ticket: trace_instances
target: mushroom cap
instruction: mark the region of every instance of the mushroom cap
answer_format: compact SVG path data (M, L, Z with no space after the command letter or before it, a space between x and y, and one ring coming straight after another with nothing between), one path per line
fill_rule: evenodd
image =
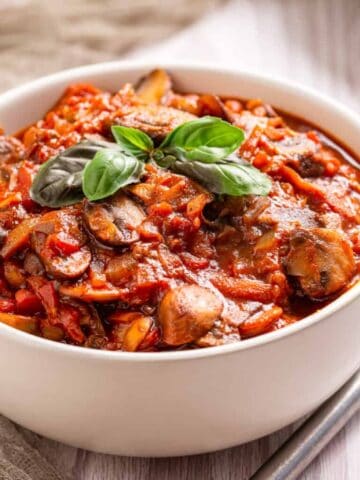
M197 285L184 285L170 290L166 293L161 302L159 308L159 319L162 329L163 339L166 344L174 346L190 343L204 335L210 330L221 313L223 309L223 303L211 290Z

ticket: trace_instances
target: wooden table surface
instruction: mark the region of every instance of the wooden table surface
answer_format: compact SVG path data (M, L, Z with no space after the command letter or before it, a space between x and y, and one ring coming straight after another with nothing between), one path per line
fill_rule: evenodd
M66 446L43 438L30 432L25 432L27 440L43 454L66 478L80 480L214 480L247 480L254 471L282 444L295 428L295 424L262 439L237 447L214 453L189 457L151 459L132 458L98 454ZM360 480L360 433L360 414L357 414L347 425L331 442L313 462L301 476L301 480Z
M277 17L275 26L283 28L287 36L287 45L289 69L297 69L297 58L306 53L310 74L316 72L312 79L313 84L318 83L320 89L331 90L337 97L350 104L355 109L359 110L360 104L359 92L360 82L360 0L255 0L251 6L250 1L240 0L244 7L257 9L259 13L258 19L262 21L260 13L265 9L268 16L274 13ZM177 480L212 480L247 479L291 433L296 426L293 425L262 439L238 447L215 453L190 457L162 459L146 459L119 457L93 453L70 447L43 438L28 431L24 431L27 440L43 454L65 478L80 480L115 480L119 479L134 480L156 480L160 479ZM304 480L360 480L360 414L357 414L300 477ZM297 77L301 76L301 72L297 71Z

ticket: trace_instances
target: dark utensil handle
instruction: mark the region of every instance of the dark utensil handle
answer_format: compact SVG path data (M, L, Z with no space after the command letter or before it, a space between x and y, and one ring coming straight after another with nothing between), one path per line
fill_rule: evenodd
M360 408L360 369L349 381L320 407L315 412L273 455L249 480L291 480L296 479L325 446L335 435Z

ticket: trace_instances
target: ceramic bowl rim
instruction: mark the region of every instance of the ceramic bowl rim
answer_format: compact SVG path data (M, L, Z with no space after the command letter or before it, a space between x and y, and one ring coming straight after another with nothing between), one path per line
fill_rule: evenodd
M78 356L99 361L134 362L138 363L155 362L161 363L166 362L202 359L239 352L244 350L258 348L296 334L315 325L329 317L355 301L360 295L360 280L348 290L326 306L301 320L282 329L238 342L208 348L178 351L150 352L131 352L96 350L52 341L26 333L4 324L0 322L0 335L16 341L21 345L38 348L50 352L73 356ZM162 62L126 61L121 60L92 64L65 70L31 81L0 94L0 109L24 95L28 95L33 91L37 91L46 86L59 83L94 74L125 73L130 70L150 70L159 66L171 70L176 70L184 73L199 72L211 74L239 75L245 81L265 83L274 88L284 88L292 95L305 96L308 101L325 106L341 114L360 131L360 116L350 109L337 101L309 87L274 76L270 76L236 68L220 67L209 64L195 62Z

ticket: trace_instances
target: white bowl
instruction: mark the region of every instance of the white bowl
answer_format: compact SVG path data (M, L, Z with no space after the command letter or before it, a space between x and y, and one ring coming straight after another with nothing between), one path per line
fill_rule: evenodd
M286 425L311 411L341 386L359 368L360 358L359 283L334 302L303 320L281 330L235 344L198 350L160 353L133 353L100 351L65 345L35 337L0 324L0 412L14 421L42 435L76 446L107 453L138 456L168 456L201 453L233 446L267 434ZM237 71L192 66L162 65L171 72L179 89L192 92L204 91L244 97L260 97L275 106L310 120L338 138L355 151L360 151L360 118L344 107L306 88L269 78ZM136 80L155 65L115 62L84 67L59 73L28 84L0 96L0 124L10 133L38 119L51 107L67 85L73 82L90 82L115 92L123 82Z

